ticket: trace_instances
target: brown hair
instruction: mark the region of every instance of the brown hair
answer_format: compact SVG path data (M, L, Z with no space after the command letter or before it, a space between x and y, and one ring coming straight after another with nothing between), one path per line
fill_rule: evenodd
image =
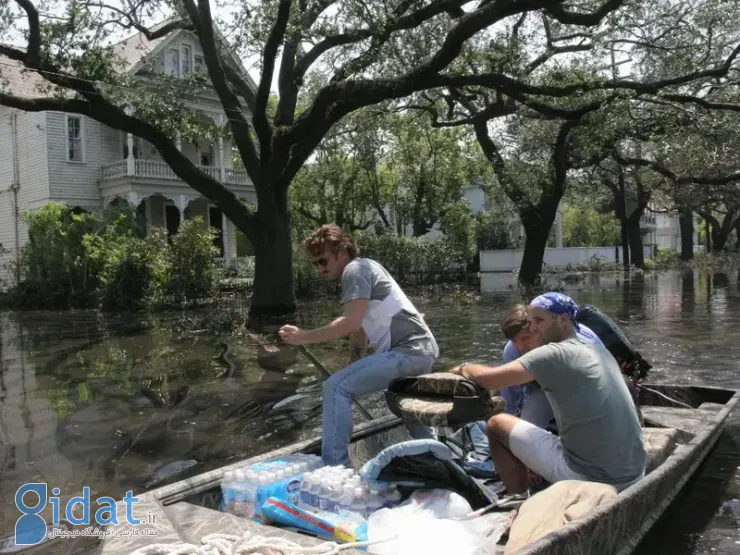
M526 304L517 304L511 311L504 320L501 325L501 329L506 339L511 340L515 338L519 333L529 327L529 320L527 308Z
M344 249L352 259L359 255L359 250L348 234L335 224L324 224L305 239L304 238L303 244L312 256L320 256L328 247L336 253Z

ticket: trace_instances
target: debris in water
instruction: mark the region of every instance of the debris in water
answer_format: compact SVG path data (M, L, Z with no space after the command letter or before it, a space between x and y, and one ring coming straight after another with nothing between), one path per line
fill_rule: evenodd
M144 482L143 487L148 489L156 485L158 485L170 479L183 473L194 466L198 465L198 461L191 459L189 460L181 460L170 463L160 468L154 475Z

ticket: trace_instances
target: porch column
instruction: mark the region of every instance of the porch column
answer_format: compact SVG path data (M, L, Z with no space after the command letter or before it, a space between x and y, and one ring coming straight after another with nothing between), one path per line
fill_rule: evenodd
M128 151L127 156L127 176L135 176L135 160L133 151L134 143L133 135L131 133L127 133L127 147Z
M563 215L562 204L560 204L557 210L555 223L556 227L556 248L563 248Z
M176 132L175 141L177 150L180 151L182 151L182 147L181 136L180 132Z
M177 198L175 203L179 211L180 215L180 225L185 221L185 211L190 201L190 197L186 195L179 195Z
M228 222L226 215L222 213L222 240L224 252L224 257L225 265L227 268L230 266L231 256L229 245ZM223 166L221 170L223 173Z
M220 181L223 183L225 179L224 156L223 149L223 137L221 133L219 133L218 140L218 158ZM217 122L221 131L225 124L223 115L219 113ZM223 237L226 237L225 233Z

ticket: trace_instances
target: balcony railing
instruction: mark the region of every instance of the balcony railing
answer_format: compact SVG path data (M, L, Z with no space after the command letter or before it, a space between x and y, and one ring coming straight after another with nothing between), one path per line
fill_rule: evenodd
M640 218L640 222L645 224L654 225L656 224L656 215L653 213L649 212L645 211L647 212L643 212L642 216Z
M129 171L128 160L121 160L101 167L101 176L103 181L128 177L135 178L166 180L181 180L168 165L163 162L137 159L133 161L133 171ZM224 182L233 185L249 185L249 179L247 173L224 168ZM198 166L198 168L203 172L216 180L221 180L221 170L215 166Z

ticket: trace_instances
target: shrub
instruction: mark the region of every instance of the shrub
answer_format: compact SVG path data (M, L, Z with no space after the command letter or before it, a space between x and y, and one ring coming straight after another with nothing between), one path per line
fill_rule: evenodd
M23 249L20 261L21 280L9 293L11 305L25 307L82 307L96 305L108 310L136 310L194 301L213 294L220 275L215 259L217 252L213 245L215 232L203 225L202 219L186 220L180 227L180 231L169 240L165 229L156 228L145 238L141 220L129 207L110 207L102 222L90 214L77 214L64 205L50 202L43 207L25 214L24 219L29 228L29 242Z
M173 302L180 303L208 297L214 294L218 283L219 271L214 261L219 252L214 243L217 233L209 226L205 226L202 218L199 217L182 222L177 233L171 237L169 254L170 272L171 276L165 290Z

